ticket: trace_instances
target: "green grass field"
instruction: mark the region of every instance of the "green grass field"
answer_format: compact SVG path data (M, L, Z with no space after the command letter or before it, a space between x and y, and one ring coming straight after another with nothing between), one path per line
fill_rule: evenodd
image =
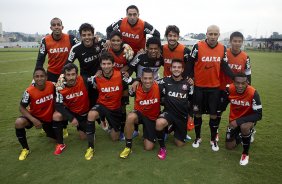
M37 50L24 50L34 52L24 52L20 49L13 50L0 49L0 132L0 184L13 183L91 183L150 183L154 184L163 183L214 183L218 184L225 183L280 183L282 170L282 147L280 142L282 133L282 105L282 101L279 94L282 90L281 80L282 76L281 70L282 66L282 53L254 52L249 52L252 63L252 83L260 94L263 106L263 120L258 123L256 128L257 132L255 142L251 145L250 154L250 163L245 167L238 165L242 149L241 145L235 151L227 151L224 147L225 128L227 124L227 112L225 112L220 128L219 152L213 152L209 145L209 128L206 119L203 126L203 142L199 149L192 148L190 141L184 148L176 148L173 144L173 136L169 137L167 144L168 153L166 161L160 161L157 157L158 145L153 151L147 152L143 150L141 135L133 141L133 152L128 159L123 160L118 157L120 152L124 147L124 142L112 142L107 134L97 126L95 155L91 161L85 161L84 155L88 142L79 140L75 127L69 126L70 135L65 141L67 148L60 156L52 155L56 144L45 137L40 135L40 131L34 128L26 132L31 153L25 161L17 161L21 148L15 135L14 121L20 114L18 108L22 93L30 83L32 79L32 73L37 55ZM194 139L194 132L189 133Z

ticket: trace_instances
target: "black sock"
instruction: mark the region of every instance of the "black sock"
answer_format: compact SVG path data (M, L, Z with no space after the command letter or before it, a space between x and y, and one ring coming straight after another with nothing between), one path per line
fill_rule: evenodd
M94 149L94 143L95 127L95 121L87 121L86 130L87 137L88 141L88 147L90 147Z
M249 155L248 154L248 153L250 146L251 134L247 135L242 135L243 149L243 154Z
M162 131L156 131L158 142L159 142L160 148L165 148L165 144L164 139L165 134L164 130L160 130Z
M63 119L62 124L63 129L66 129L68 124L68 120L64 120Z
M132 139L127 139L126 137L126 147L130 148L131 150L132 146Z
M26 137L26 133L25 128L17 129L16 127L16 135L18 139L18 140L23 148L24 149L30 150L29 149L29 148Z
M56 135L57 143L60 144L64 144L63 139L63 125L64 121L53 121L53 128Z
M216 136L218 128L218 123L217 125L218 121L217 119L210 119L209 122L210 129L211 135L211 141L215 141Z
M202 121L202 117L194 117L194 121L195 129L196 138L200 138L201 136L201 129Z

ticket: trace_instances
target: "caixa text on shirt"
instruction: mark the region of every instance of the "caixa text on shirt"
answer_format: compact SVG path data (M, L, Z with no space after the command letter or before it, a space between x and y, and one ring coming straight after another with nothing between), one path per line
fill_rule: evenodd
M66 47L62 48L53 48L49 49L49 52L52 53L59 53L68 52L68 48Z
M114 86L116 87L109 87L101 88L101 91L104 92L112 92L119 91L119 86Z
M158 99L156 98L153 99L143 100L138 103L141 105L148 105L158 103Z
M139 35L138 34L136 35L131 33L123 32L122 31L122 36L125 37L136 39L139 39Z
M221 57L207 56L209 57L203 56L201 59L202 62L220 62L221 61Z
M243 106L250 106L250 102L246 101L239 100L233 99L232 98L230 102L233 104Z
M53 99L53 94L49 94L51 95L48 95L39 99L37 99L35 103L37 104L41 104L45 102Z
M80 92L71 93L73 94L66 95L66 99L70 99L81 96L83 95L83 91L78 91Z

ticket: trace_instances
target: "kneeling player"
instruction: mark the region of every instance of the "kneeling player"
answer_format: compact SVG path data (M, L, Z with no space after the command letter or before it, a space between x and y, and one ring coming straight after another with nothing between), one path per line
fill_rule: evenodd
M124 150L120 154L120 158L127 158L132 151L132 136L134 129L134 124L143 124L143 128L144 148L146 150L152 150L156 139L155 122L159 114L160 110L160 93L158 85L154 80L153 71L149 68L144 68L141 77L141 83L137 86L135 94L130 94L135 96L134 110L128 114L126 119L125 128L126 146Z
M164 139L164 128L167 126L172 124L174 128L174 132L175 142L176 146L184 146L187 133L187 127L186 129L188 119L189 105L192 98L193 91L193 87L189 85L187 80L182 78L182 74L184 70L184 61L177 59L173 59L171 63L171 67L170 69L172 74L171 77L166 77L158 81L162 97L164 97L164 110L163 112L156 121L157 138L160 145L160 149L158 155L158 157L162 160L166 158L166 149Z
M27 156L28 156L30 152L29 147L27 141L25 128L28 129L32 128L34 125L37 129L42 127L46 133L47 137L55 139L56 138L52 127L52 117L54 110L54 100L55 88L52 82L47 81L47 76L46 71L42 68L35 68L33 75L34 83L28 87L24 93L23 97L20 104L20 111L22 116L18 118L15 122L16 135L19 141L23 148L18 160L25 160ZM29 106L29 109L26 108Z
M76 126L80 134L81 139L86 137L85 131L86 133L86 124L87 114L89 110L89 104L87 88L82 77L83 76L78 76L78 69L76 65L72 63L66 64L63 69L63 72L66 84L62 89L57 89L57 93L56 104L55 106L56 110L53 115L54 125L54 129L56 133L57 139L57 143L58 143L54 152L55 155L60 155L66 146L63 141L63 121L68 120L74 126Z
M120 71L114 69L114 58L111 53L105 52L100 57L100 64L102 71L102 75L99 77L93 78L92 82L94 87L98 90L98 97L97 104L89 111L87 119L87 136L89 148L87 150L85 155L85 159L88 160L92 159L94 152L94 143L95 125L95 121L100 117L106 117L109 124L110 130L111 140L115 141L119 140L119 136L120 132L122 119L121 100L123 96L123 92L128 89L127 88L129 82L128 78L123 76Z
M240 165L248 165L249 156L248 152L249 150L252 131L254 124L262 118L262 107L259 95L257 91L253 87L248 84L247 75L240 73L235 76L234 83L227 88L228 96L230 102L230 106L229 125L227 128L226 139L226 148L231 149L235 148L236 144L236 139L235 139L239 132L241 132L243 147L243 152L240 161Z

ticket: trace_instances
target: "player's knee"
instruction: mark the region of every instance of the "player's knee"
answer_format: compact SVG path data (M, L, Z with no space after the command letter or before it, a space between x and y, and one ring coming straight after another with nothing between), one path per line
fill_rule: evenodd
M97 118L98 120L99 114L98 112L94 110L90 110L88 114L87 120L88 119L90 121L95 121Z
M130 113L127 115L126 124L134 124L137 120L138 117L137 117L136 113L131 113L133 112Z
M236 141L234 140L235 141L227 142L225 143L225 147L227 150L231 150L235 149L236 145Z
M185 144L185 142L183 142L177 139L175 139L175 145L178 147L183 147Z
M245 123L241 125L240 126L241 131L242 135L249 135L250 134L253 127L253 123L249 122L247 123Z
M80 130L79 131L79 136L80 140L86 140L87 138L87 137L86 133Z
M17 129L24 128L26 125L25 121L27 121L23 118L17 118L15 122L15 128Z
M167 125L167 121L163 118L158 118L156 121L156 130L159 131L163 130L165 126L166 128Z
M151 142L147 140L147 142L145 138L144 145L144 149L145 151L149 151L153 150L154 146L154 143Z
M56 121L62 121L63 120L63 116L60 112L56 111L53 113L53 120Z

